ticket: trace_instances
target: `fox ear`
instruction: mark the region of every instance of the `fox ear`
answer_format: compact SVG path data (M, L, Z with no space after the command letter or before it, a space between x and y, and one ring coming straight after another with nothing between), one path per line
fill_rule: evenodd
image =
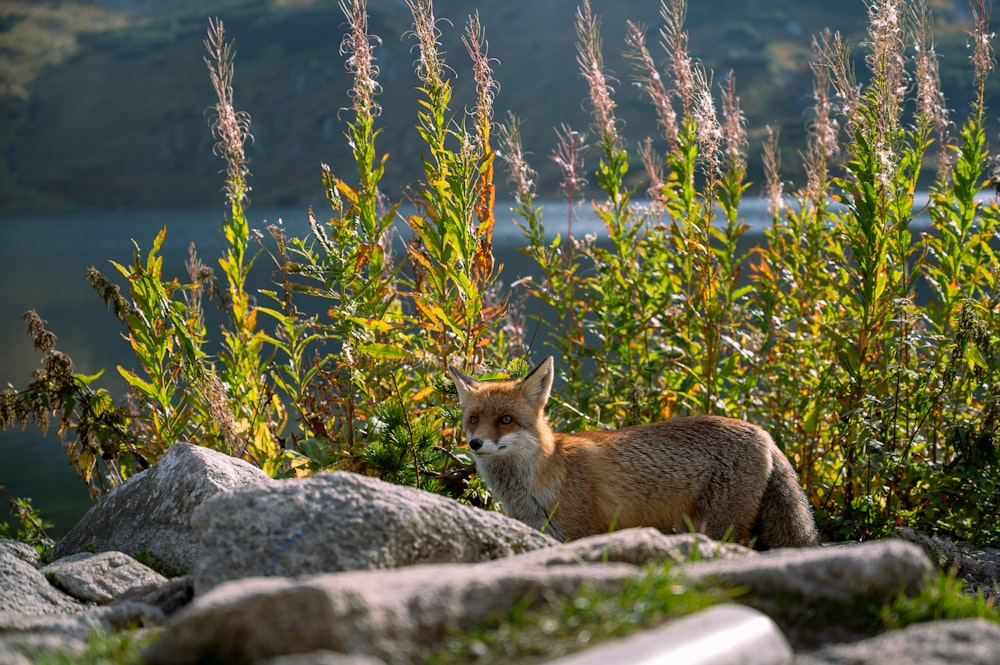
M448 370L457 390L460 403L464 403L477 382L476 380L460 371L456 367L449 365Z
M543 410L550 396L554 375L554 361L550 355L521 381L521 391L532 407Z

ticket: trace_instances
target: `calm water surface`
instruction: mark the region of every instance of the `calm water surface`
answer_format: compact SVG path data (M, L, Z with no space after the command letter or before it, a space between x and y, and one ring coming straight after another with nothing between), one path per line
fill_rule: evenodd
M23 388L40 361L20 319L24 312L34 308L57 336L57 348L75 360L77 372L89 374L108 369L100 384L119 397L125 389L114 368L119 364L131 367L133 359L121 334L122 328L84 279L87 268L93 265L120 286L124 281L107 261L114 260L127 266L132 261L133 238L145 254L160 227L168 227L163 252L165 277L183 276L190 243L194 242L205 264L216 266L224 241L219 228L225 211L219 210L92 213L68 215L24 215L0 217L0 273L4 287L0 297L0 382ZM55 524L50 535L61 537L91 505L85 487L71 468L56 433L43 434L33 425L26 430L0 431L0 482L13 496L30 497L44 517ZM533 272L518 250L524 241L505 205L498 203L495 248L498 259L506 265L502 279L508 283ZM306 233L306 216L304 210L251 210L251 227L260 229L281 220L291 235ZM601 225L587 206L576 210L572 229L575 235L601 232ZM567 211L565 204L545 204L545 221L552 234L565 231ZM764 217L763 204L748 200L743 210L750 224L758 229ZM6 502L0 505L0 523L8 518Z

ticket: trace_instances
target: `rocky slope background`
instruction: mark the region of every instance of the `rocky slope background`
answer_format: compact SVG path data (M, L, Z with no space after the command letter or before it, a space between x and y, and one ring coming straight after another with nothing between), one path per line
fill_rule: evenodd
M934 567L954 567L980 595L996 591L998 551L964 551L925 539L918 545L903 539L759 553L696 535L666 536L653 529L627 530L564 544L497 513L466 507L440 496L341 471L297 480L273 481L247 463L198 446L178 442L156 465L107 494L57 546L52 563L42 563L34 550L13 541L0 541L0 663L73 662L84 655L95 634L129 633L147 645L140 658L155 665L209 662L385 664L452 662L634 662L657 653L672 663L937 663L1000 664L1000 624L981 618L947 619L949 613L934 609L941 586ZM690 588L726 590L728 601L621 640L606 642L594 596L625 599L639 581L657 575L673 597ZM512 645L463 640L462 635L502 623L506 617L568 602L577 608L566 659L498 653ZM899 613L912 603L915 624L884 633L886 606ZM651 592L634 606L653 602Z
M0 212L206 206L220 203L220 182L205 110L215 101L202 58L207 18L219 16L236 42L236 106L252 115L254 140L250 155L256 206L321 204L320 163L349 179L353 166L342 134L349 81L339 49L345 25L337 3L323 0L77 1L0 0ZM825 28L842 32L851 44L864 34L866 10L864 2L704 0L690 3L687 16L691 52L716 73L717 83L733 69L751 140L751 180L761 183L759 156L766 125L779 134L785 176L800 183L798 157L812 100L811 37ZM554 127L563 122L583 131L588 124L585 83L577 72L572 2L466 2L439 0L435 4L450 65L455 69L455 109L469 101L473 83L460 37L470 11L479 10L501 87L496 104L498 121L510 111L523 119L524 144L532 152L541 194L555 194L558 174L548 157L555 143ZM417 136L410 14L403 0L370 3L371 30L383 38L376 53L382 86L381 149L389 153L385 186L396 197L419 175L421 166ZM617 101L627 137L635 143L658 134L653 111L630 85L631 69L623 55L626 19L646 24L653 46L661 23L656 2L594 0L594 12L603 17L605 59L619 80ZM943 85L950 108L967 109L972 88L967 46L969 10L965 0L931 0Z

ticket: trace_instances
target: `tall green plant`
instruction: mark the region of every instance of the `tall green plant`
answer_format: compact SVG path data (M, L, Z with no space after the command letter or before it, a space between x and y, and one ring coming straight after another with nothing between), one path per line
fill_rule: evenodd
M529 247L545 279L531 293L558 312L559 322L581 321L581 329L550 330L568 368L593 358L595 369L584 378L568 371L559 390L571 427L586 421L619 424L648 420L678 412L717 412L747 417L767 427L797 467L826 533L838 538L882 534L905 522L970 537L969 523L997 498L986 482L996 460L996 305L996 205L983 205L981 193L989 178L981 96L992 61L983 3L974 4L973 60L980 100L953 142L940 90L928 11L924 3L883 0L870 3L865 85L857 85L843 39L827 31L814 40L815 107L803 156L808 181L784 204L776 141L765 147L772 160L767 188L773 211L765 247L746 249L739 210L745 190L746 139L732 78L723 85L717 107L710 90L710 75L688 54L682 0L663 4L667 76L658 70L640 28L629 23L628 47L637 67L636 82L656 111L666 151L658 156L648 139L641 148L657 219L638 216L623 185L628 157L613 120L611 90L600 77L595 21L584 3L579 15L582 69L590 87L601 158L595 177L605 199L594 204L608 235L565 255L567 269L558 268L559 240L549 243L529 189L517 189ZM928 210L932 225L927 233L914 233L925 163L935 141L941 158ZM960 487L976 498L964 502Z
M496 88L487 53L487 43L477 15L469 18L464 41L472 61L477 95L473 109L460 124L453 123L450 110L452 88L440 51L438 30L430 1L418 0L409 4L414 16L414 34L420 54L418 69L422 109L418 114L418 130L430 153L423 160L425 182L414 202L418 212L407 219L413 235L408 248L414 272L408 295L421 315L426 351L442 371L453 355L472 365L485 359L484 347L505 311L505 300L491 301L490 293L499 275L493 252L495 186L493 182L494 152L491 145L492 103Z
M759 366L760 387L766 388L762 422L775 422L777 437L799 463L825 530L839 538L883 533L904 522L968 536L968 516L980 514L974 506L955 500L954 485L965 483L978 502L994 505L996 496L975 480L988 470L972 471L968 443L962 453L953 432L978 432L971 437L981 443L979 461L995 458L982 452L995 449L990 362L976 363L975 356L993 357L990 338L970 331L988 299L979 288L990 284L980 256L961 250L961 228L990 227L989 213L980 214L975 200L984 183L986 159L980 134L983 113L975 111L953 146L938 82L928 10L921 3L886 2L870 3L869 82L861 88L854 81L841 37L825 33L818 42L816 113L807 160L811 180L799 197L800 205L775 218L768 246L755 268L754 300L761 309L767 364ZM918 238L911 229L920 207L915 196L926 154L934 139L942 142L941 153L956 158L942 160L929 208L932 229ZM837 148L830 139L835 129L826 83L832 83L847 134ZM828 161L842 149L844 175L827 179ZM832 212L822 192L829 192L843 209ZM989 44L982 24L974 41ZM914 44L912 59L906 55L906 40Z
M219 263L225 282L225 297L231 325L222 328L222 348L218 356L221 366L219 377L227 392L225 403L230 411L242 443L240 454L248 456L274 476L278 471L281 449L275 429L277 405L270 382L266 379L271 353L267 338L257 323L259 310L247 288L247 280L256 256L251 247L249 222L246 209L249 190L246 145L251 139L249 114L234 110L232 81L234 69L232 43L226 43L222 20L211 21L205 45L209 55L205 59L217 98L212 132L217 141L215 151L226 163L225 191L231 214L223 220L222 230L227 244Z
M422 96L417 128L430 153L424 160L424 181L411 189L417 212L406 219L412 234L401 257L394 254L393 237L399 204L384 207L379 187L388 156L377 157L378 72L373 51L379 40L368 32L366 4L358 0L341 4L351 28L342 45L354 83L347 134L358 174L354 185L323 168L332 215L323 222L310 212L310 236L288 239L281 229L272 228L282 289L269 292L281 306L266 311L284 327L282 337L273 341L292 362L283 365L281 387L293 397L303 429L292 434L296 469L347 468L422 487L464 493L468 462L453 454L452 414L437 407L440 397L435 378L448 362L480 363L487 354L504 310L504 299L495 294L499 270L492 255L493 207L492 101L495 90L483 31L476 16L470 17L464 40L473 64L478 101L460 124L451 117L451 83L439 44L440 35L430 1L410 3L420 58L416 67ZM304 298L324 301L326 315L305 317L294 304ZM305 349L313 349L313 360L305 360ZM315 304L301 309L316 312Z

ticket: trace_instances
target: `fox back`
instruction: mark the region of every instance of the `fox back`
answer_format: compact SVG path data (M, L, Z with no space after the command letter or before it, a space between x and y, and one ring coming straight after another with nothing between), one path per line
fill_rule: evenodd
M565 540L636 526L686 529L691 527L718 540L727 535L745 545L754 540L763 547L816 545L818 538L808 503L790 464L765 431L744 421L710 416L697 416L607 431L589 431L571 434L552 432L543 413L553 381L553 361L550 357L522 380L479 382L451 367L463 413L463 427L480 475L510 516Z

